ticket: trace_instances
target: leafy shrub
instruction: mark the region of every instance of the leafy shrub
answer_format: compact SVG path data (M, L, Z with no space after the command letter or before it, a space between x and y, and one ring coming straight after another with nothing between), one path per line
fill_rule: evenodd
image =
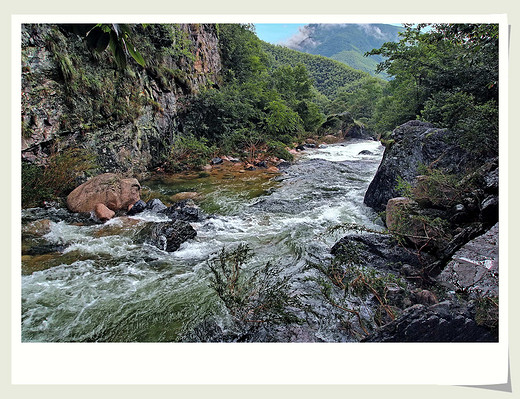
M287 149L285 144L281 142L277 141L268 141L267 144L267 150L269 154L278 158L283 159L290 162L294 159L294 157Z
M299 306L298 298L291 292L289 277L280 277L281 270L275 267L269 262L262 268L252 271L247 271L245 267L253 255L251 248L245 244L241 244L233 250L227 250L223 249L212 259L207 263L211 273L210 282L210 287L214 290L233 318L238 323L253 323L257 325L261 323L295 323L300 321L289 308Z
M174 171L178 171L190 168L199 168L208 162L209 159L215 151L215 146L207 146L207 139L203 138L197 138L192 135L185 136L177 135L174 139L170 149L170 156L168 162L169 163L168 168Z
M422 119L432 123L437 126L452 129L459 134L459 145L478 155L488 155L495 156L498 152L498 108L495 101L491 100L485 103L479 104L474 95L463 92L441 92L435 94L425 103L425 107L421 114Z
M300 133L303 129L303 122L298 113L291 109L281 101L273 101L268 104L266 110L268 114L266 120L266 132L273 137L276 137L280 135Z

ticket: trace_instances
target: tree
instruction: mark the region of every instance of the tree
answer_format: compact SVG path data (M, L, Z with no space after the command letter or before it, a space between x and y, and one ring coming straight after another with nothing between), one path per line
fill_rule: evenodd
M476 148L479 142L496 143L498 134L498 24L433 24L425 31L426 24L406 25L400 41L386 43L379 49L373 50L366 55L383 55L386 59L378 67L378 71L385 71L394 78L388 85L388 96L380 100L376 108L379 129L390 130L408 120L420 117L441 127L452 128L460 132L461 141L474 141L469 147ZM462 114L455 111L459 105L465 105ZM495 144L494 152L499 151ZM465 100L465 104L456 104Z

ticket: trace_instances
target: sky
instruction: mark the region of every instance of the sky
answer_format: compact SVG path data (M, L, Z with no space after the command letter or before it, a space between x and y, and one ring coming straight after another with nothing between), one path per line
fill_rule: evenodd
M298 32L299 27L305 26L307 24L285 23L255 23L256 32L257 36L262 40L274 44L279 44L285 41Z
M299 28L304 26L307 24L285 23L256 23L255 26L257 36L262 40L269 43L274 44L281 44L285 42L292 36L297 33ZM396 25L401 26L398 24L391 24Z

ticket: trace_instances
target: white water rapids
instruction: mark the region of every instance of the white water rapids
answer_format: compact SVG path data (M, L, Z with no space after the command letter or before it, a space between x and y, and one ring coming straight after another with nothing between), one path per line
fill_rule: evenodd
M144 222L168 220L156 214L142 214L128 218L116 218L103 225L80 225L55 219L50 226L50 231L38 242L61 247L60 253L52 258L53 266L22 275L22 342L76 342L80 341L141 342L178 341L210 316L223 326L224 308L208 285L207 260L223 247L231 248L240 243L247 243L255 254L248 267L256 267L269 261L283 268L285 274L295 277L295 285L302 294L306 291L304 266L310 258L326 257L338 237L326 233L327 228L346 222L376 228L377 215L363 204L363 196L378 167L384 149L377 141L353 140L345 143L308 150L277 178L278 183L259 196L245 197L239 192L228 191L217 185L207 196L218 211L202 222L192 224L197 232L196 238L186 242L175 252L169 254L150 245L135 243L135 227ZM315 321L293 340L323 341L346 340L338 335L332 322ZM309 299L318 309L319 305L315 299ZM364 150L370 151L366 156L358 154ZM172 189L158 185L157 189Z

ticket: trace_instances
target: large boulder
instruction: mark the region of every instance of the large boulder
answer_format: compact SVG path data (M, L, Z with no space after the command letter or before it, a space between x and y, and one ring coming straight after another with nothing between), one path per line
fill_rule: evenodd
M460 292L468 293L470 297L477 299L480 297L494 297L498 296L499 284L498 240L499 234L498 224L497 224L487 232L469 242L461 248L452 256L451 260L443 270L437 277L439 283L449 289Z
M331 253L335 256L349 256L348 252L354 247L358 255L358 259L362 259L364 265L372 267L379 270L384 270L396 272L400 272L407 275L415 274L433 259L429 254L421 254L421 258L417 253L406 248L398 244L394 238L388 235L375 233L350 233L339 240L331 249Z
M140 191L141 187L136 178L124 178L119 175L111 173L106 173L94 177L76 188L67 196L67 206L70 211L75 212L93 212L97 204L102 204L107 208L115 212L126 210L140 199Z
M375 176L368 188L364 198L364 203L377 211L383 211L389 199L402 196L397 187L398 177L409 183L414 184L419 172L420 165L428 166L435 162L436 168L441 168L448 174L462 173L471 160L470 155L462 148L455 144L455 134L446 129L439 129L428 123L414 120L397 127L392 133L381 163Z

